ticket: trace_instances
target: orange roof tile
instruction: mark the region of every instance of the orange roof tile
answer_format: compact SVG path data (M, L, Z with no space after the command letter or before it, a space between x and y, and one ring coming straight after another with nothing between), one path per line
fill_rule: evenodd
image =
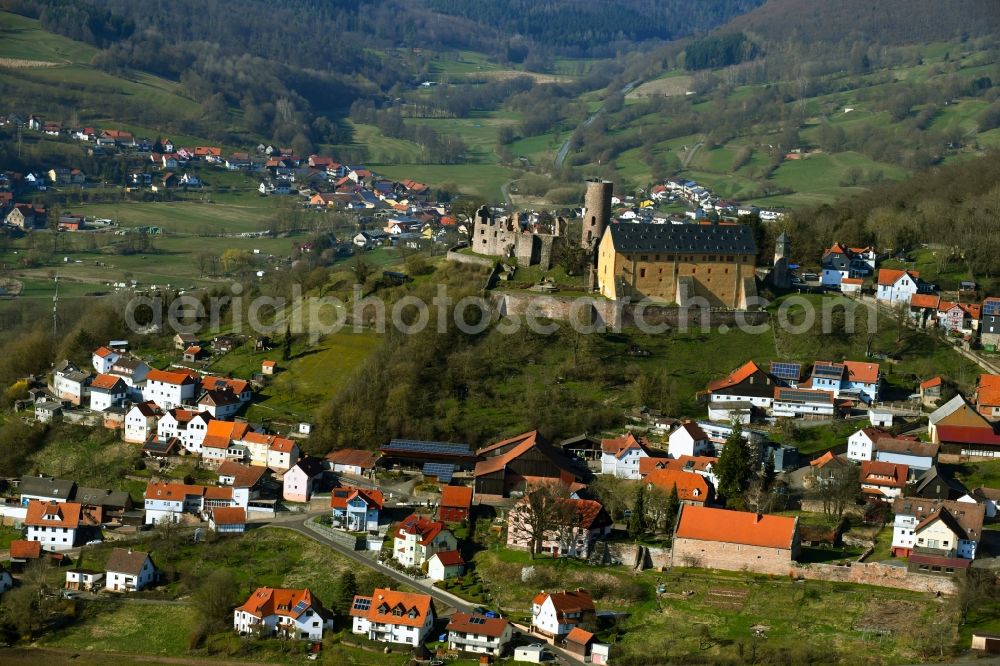
M496 638L502 636L505 631L510 624L508 620L500 618L489 618L484 616L460 612L455 612L446 628L448 632L471 633ZM472 622L473 618L477 621Z
M890 286L896 283L904 274L908 274L915 283L920 274L916 271L911 271L891 269L880 269L878 275L878 285Z
M903 488L906 484L909 469L907 465L898 464L880 461L866 461L861 463L861 483L894 488Z
M317 610L321 608L317 600L313 599L310 589L290 589L262 587L257 589L243 605L236 609L260 618L276 615L298 618L310 608Z
M146 377L147 381L155 381L168 384L176 385L191 384L195 382L196 376L192 376L190 372L174 371L166 371L154 369L149 371Z
M875 363L852 361L844 361L843 365L846 367L849 380L862 383L871 384L877 383L879 379L880 368L879 364Z
M585 645L594 639L594 634L575 626L567 635L565 639L567 642L571 642L580 645Z
M698 474L681 470L665 468L667 469L654 469L645 476L644 481L667 492L671 492L672 488L676 486L679 499L683 501L704 502L708 500L709 487L705 478Z
M212 509L212 520L217 525L242 525L246 523L246 512L244 508L240 507L217 507Z
M682 505L681 513L675 537L707 541L713 541L773 548L789 549L792 545L797 526L797 518L735 511L691 505Z
M936 295L926 294L913 294L910 299L910 306L914 308L937 309L940 302L940 297Z
M381 510L384 502L384 496L382 490L370 489L346 488L334 488L331 492L331 507L345 509L348 503L356 498L360 498L370 507L374 507Z
M373 622L385 623L422 628L428 616L433 610L433 602L430 596L425 594L401 592L387 588L376 588L371 597L358 595L352 604L351 616L365 617ZM358 599L371 599L367 610L359 610ZM401 611L398 616L393 613L397 608Z
M748 361L747 363L733 371L725 378L713 381L708 384L708 390L713 391L737 385L745 380L760 370L759 366L753 361Z
M621 458L631 450L637 449L642 451L646 450L646 441L636 438L630 431L623 436L611 439L602 439L601 444L602 448L602 452L613 455L617 458Z
M31 500L27 508L27 512L24 524L30 526L45 526L75 529L79 526L81 515L81 504L69 502L59 503L54 501L44 502L37 500Z
M440 506L443 507L469 509L472 503L473 491L471 487L463 486L449 486L444 487L441 493Z
M175 501L182 501L189 495L204 496L207 486L191 485L179 483L151 482L147 485L144 497L147 499L155 499Z
M575 613L594 612L595 608L592 596L586 590L578 589L570 591L548 593L542 592L536 595L532 600L533 604L541 605L545 603L546 599L550 599L560 619L568 613Z
M125 386L124 382L119 376L104 374L98 374L91 384L91 389L112 390L119 384Z
M1000 375L980 374L977 395L977 401L978 405L995 406L1000 405Z
M41 555L42 550L40 541L30 541L22 539L10 541L9 552L11 558L24 559L38 559Z
M431 542L445 527L443 522L431 520L417 514L412 514L401 522L395 533L398 538L404 538L407 534L419 536L420 545L425 545Z
M380 452L357 449L341 449L332 451L325 456L326 460L334 465L338 464L348 466L357 466L364 470L373 468L375 464L381 455Z
M102 346L94 351L94 355L95 355L101 358L105 358L116 353L104 346Z
M924 389L936 387L942 385L942 378L939 376L937 376L920 383L919 388Z
M205 438L203 442L203 447L216 448L228 448L232 441L237 440L242 440L246 435L249 430L249 426L244 423L217 420L213 420L208 423Z

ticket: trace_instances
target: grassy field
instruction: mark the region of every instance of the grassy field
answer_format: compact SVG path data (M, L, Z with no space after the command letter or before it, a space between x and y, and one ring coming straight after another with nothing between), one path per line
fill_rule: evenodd
M42 30L37 21L12 13L0 11L0 58L7 58L59 63L87 63L97 51L91 46Z
M397 179L412 179L434 186L450 183L457 184L463 194L478 196L490 201L501 201L501 185L518 177L519 171L493 164L434 165L421 164L400 164L391 166L385 165L378 167L379 173L387 177Z
M81 621L63 630L46 633L38 642L43 647L68 647L85 652L90 651L111 651L139 654L178 656L187 653L187 637L197 620L196 611L190 606L183 604L150 602L141 604L110 600L88 603L87 612Z
M908 261L888 260L882 263L882 268L893 269L905 269L919 272L922 279L933 284L944 290L957 290L961 281L974 279L968 268L959 257L953 257L946 249L934 249L925 248L915 250L909 254Z
M228 233L258 231L263 229L266 221L273 218L282 201L281 197L260 197L256 195L244 196L240 205L232 203L220 204L212 203L208 194L205 201L152 202L109 204L91 204L73 207L75 212L91 217L112 219L122 227L157 226L168 232L211 235Z

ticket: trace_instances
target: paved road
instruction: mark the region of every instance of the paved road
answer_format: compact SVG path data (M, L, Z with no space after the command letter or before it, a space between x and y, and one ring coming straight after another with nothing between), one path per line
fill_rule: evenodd
M698 151L704 145L704 141L700 141L694 145L682 161L682 169L687 169L690 162Z
M267 526L293 531L325 545L342 555L362 565L385 574L397 582L414 587L430 595L436 600L445 605L464 612L471 612L475 606L432 585L428 579L416 579L383 565L372 556L358 551L353 551L315 531L306 527L305 522L316 514L302 516L297 519L271 523ZM573 666L581 666L585 663L563 649L549 645L548 648L552 651L564 662ZM542 640L525 634L529 640Z
M561 168L569 150L572 134L565 140L557 153L554 163L555 168ZM585 128L592 124L600 114L604 112L605 105L602 105L598 110L591 114L579 127ZM618 91L623 95L626 95L641 82L638 79L627 84Z

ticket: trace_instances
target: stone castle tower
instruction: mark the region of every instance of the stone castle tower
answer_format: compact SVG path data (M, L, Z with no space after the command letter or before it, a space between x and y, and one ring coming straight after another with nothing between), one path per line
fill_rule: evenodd
M590 250L594 249L610 222L611 214L611 203L613 187L613 182L595 179L587 181L584 212L581 237L581 247Z
M771 273L770 280L773 286L780 288L787 288L789 285L788 262L789 244L787 233L782 232L776 240L773 267Z

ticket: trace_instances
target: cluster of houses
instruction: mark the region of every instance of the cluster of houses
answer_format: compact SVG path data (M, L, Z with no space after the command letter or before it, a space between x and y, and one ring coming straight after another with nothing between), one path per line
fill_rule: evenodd
M786 213L782 210L758 207L724 199L713 193L711 189L694 181L674 178L650 188L650 201L639 202L639 209L633 217L624 217L620 219L630 219L643 218L642 209L650 208L654 202L667 202L682 201L691 208L684 216L695 220L705 219L711 216L716 216L720 219L730 218L735 219L748 216L757 217L762 221L770 222L782 219Z

